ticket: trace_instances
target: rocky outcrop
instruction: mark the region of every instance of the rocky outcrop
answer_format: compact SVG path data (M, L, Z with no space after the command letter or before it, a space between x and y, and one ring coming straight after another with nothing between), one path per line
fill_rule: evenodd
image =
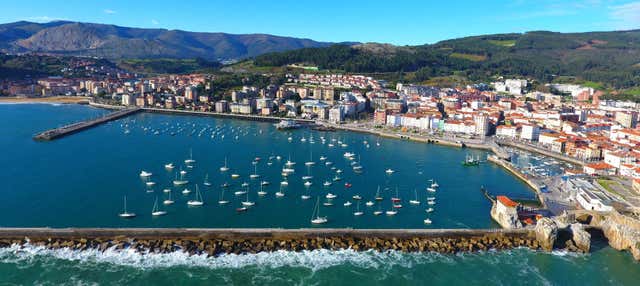
M552 219L548 218L541 218L537 223L535 229L535 233L536 239L540 245L543 250L550 251L552 250L558 235L558 227L556 223Z
M591 236L585 229L583 225L578 223L575 223L570 225L569 229L571 233L572 237L572 241L575 246L580 251L586 253L590 252L591 240Z
M522 223L518 220L518 216L517 212L515 208L502 208L498 206L498 203L494 202L490 212L492 219L498 223L503 228L507 229L511 229L522 228Z
M640 260L640 221L636 219L616 213L611 213L604 218L602 222L599 223L599 227L602 229L603 233L608 240L611 247L618 250L629 250L636 260Z

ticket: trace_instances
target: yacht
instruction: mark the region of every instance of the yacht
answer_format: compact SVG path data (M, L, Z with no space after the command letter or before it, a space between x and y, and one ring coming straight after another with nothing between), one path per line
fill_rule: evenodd
M255 202L249 200L249 193L247 192L245 201L241 202L242 205L246 207L254 206L255 204Z
M380 194L380 187L379 184L376 192L375 199L377 201L382 201L383 199L383 198Z
M203 185L204 184L206 186L211 186L212 184L210 183L208 178L209 178L208 174L206 174L204 181Z
M189 159L184 160L185 164L192 164L196 162L193 158L192 151L191 149L190 151L190 155Z
M333 185L332 184L332 182L328 181L326 181L322 184L326 187Z
M358 200L358 201L362 199L363 198L359 195L354 195L353 194L352 199L357 200Z
M167 214L167 212L165 211L160 210L158 206L158 201L157 197L156 197L153 208L152 209L152 213L151 211L152 216L162 216Z
M263 181L259 184L262 186L265 186L271 184L267 181Z
M433 208L429 208L425 210L427 211L425 212L430 213L434 211L434 209Z
M178 172L182 175L184 175L188 173L184 170L180 170L180 172Z
M144 178L152 176L152 173L151 172L147 172L143 170L143 171L140 172L140 177L143 177Z
M355 217L356 216L361 216L365 213L361 211L360 211L359 207L360 203L358 201L357 205L357 209L356 212L353 213Z
M320 215L320 211L319 198L318 198L312 215L311 222L313 224L323 224L328 222L328 221L327 217L321 217Z
M346 207L348 207L352 205L353 204L349 201L345 202L343 205Z
M119 217L124 218L133 218L137 215L136 214L132 212L128 212L127 209L127 200L125 195L124 200L124 208L123 212L119 214Z
M182 191L182 194L187 195L191 193L191 190L190 190L186 188Z
M370 207L374 205L374 202L371 201L367 201L366 204L366 206Z
M312 184L312 182L310 181L306 181L304 184L305 187L310 187Z
M171 198L171 192L168 193L168 198L163 201L163 204L166 205L170 205L174 203L174 202Z
M259 196L263 196L267 195L267 192L263 190L263 186L265 186L261 184L260 192L259 190L257 193Z
M169 170L173 170L175 166L174 165L173 163L169 163L164 165L165 169Z
M282 186L279 191L275 193L276 197L284 197L285 195L285 194L282 190Z
M395 210L389 210L385 212L387 214L385 215L391 216L396 215L398 212Z
M232 179L236 179L240 177L240 175L238 174L232 174L231 177Z
M325 197L328 199L332 199L337 198L337 195L331 194L333 193L328 193Z
M218 204L223 205L225 205L229 203L229 201L224 199L224 194L225 190L223 187L223 189L220 196L218 203Z
M288 181L284 180L286 181L282 181L281 184L283 186L288 186Z
M227 165L227 159L225 156L225 161L224 166L220 167L220 171L222 172L225 172L229 170L228 166Z
M424 223L426 224L430 224L433 222L431 220L427 218L428 219L424 219Z
M385 172L388 174L393 174L395 171L391 169L387 169Z
M417 190L414 190L415 195L415 199L409 201L410 204L414 205L418 205L420 204L420 200L419 202L417 195Z
M190 200L186 203L190 206L203 206L204 204L204 202L198 188L198 185L196 185L196 197L194 200Z
M164 189L163 192L166 193L171 193L171 189Z

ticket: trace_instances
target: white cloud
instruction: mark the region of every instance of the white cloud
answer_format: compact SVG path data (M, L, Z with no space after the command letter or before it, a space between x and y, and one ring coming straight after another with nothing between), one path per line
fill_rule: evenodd
M160 24L157 20L153 19L151 20L151 24L155 25L159 25Z
M104 13L109 14L116 14L117 12L117 11L109 9L107 9L103 10Z
M631 29L640 28L640 1L623 4L609 7L609 18L611 19L613 26L617 29Z

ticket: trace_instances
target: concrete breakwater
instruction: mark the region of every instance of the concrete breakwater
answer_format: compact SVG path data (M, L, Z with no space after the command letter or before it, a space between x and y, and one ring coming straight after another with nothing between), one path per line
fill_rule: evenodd
M102 117L91 120L83 121L52 129L39 133L34 136L34 140L38 140L47 141L57 139L77 132L97 126L101 124L127 116L140 111L140 109L136 108L130 109L125 109L113 112L106 115Z
M212 256L225 253L252 253L282 250L295 251L323 249L337 250L342 249L352 249L357 251L372 250L382 251L393 250L409 252L427 252L450 253L510 249L518 247L525 247L536 250L542 248L543 244L537 240L534 229L473 229L409 230L325 229L172 229L80 228L60 229L38 228L2 228L0 232L0 247L7 247L13 245L34 245L52 249L65 248L77 250L96 249L102 251L109 249L134 249L141 252L160 253L182 251L192 254L206 254Z

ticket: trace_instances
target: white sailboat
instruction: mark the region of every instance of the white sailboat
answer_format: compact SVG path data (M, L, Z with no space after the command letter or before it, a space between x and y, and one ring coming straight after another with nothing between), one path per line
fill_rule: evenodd
M267 192L263 190L263 188L264 184L261 184L260 187L260 191L259 191L256 193L260 196L264 196L267 195Z
M191 193L191 192L192 191L187 188L185 188L182 192L182 194L187 195Z
M424 224L431 224L432 222L432 220L428 218L423 220Z
M374 202L370 201L367 201L366 204L367 207L370 207L374 205Z
M359 207L360 203L358 200L357 204L357 208L356 212L353 213L355 217L356 216L361 216L365 213L361 211L360 211Z
M173 163L169 163L164 165L165 169L169 170L169 171L173 170L175 166L174 165Z
M184 174L182 173L180 173L180 177L178 180L178 175L176 172L176 177L173 182L173 184L177 186L184 185L188 183L188 182L189 181L184 179Z
M383 199L383 198L380 194L380 187L378 184L378 186L374 200L375 199L377 201L382 201Z
M259 173L258 175L257 172L257 165L254 165L254 173L250 175L250 179L256 179L260 177Z
M319 198L318 198L316 203L314 209L311 219L311 223L314 224L323 224L328 222L328 221L327 217L324 217L320 216L320 211Z
M202 197L199 191L198 185L196 185L196 197L194 200L190 200L186 203L190 206L203 206L204 204L203 198Z
M328 199L333 199L337 198L337 195L330 193L328 193L325 197Z
M212 185L209 180L209 177L208 172L205 177L203 185L204 184L206 186L210 186Z
M220 167L220 171L223 172L225 172L229 170L228 166L227 165L227 157L225 157L225 161L224 166Z
M419 205L420 203L419 199L418 201L417 190L414 189L415 197L415 199L409 201L410 204L415 205Z
M153 173L149 172L142 170L140 173L140 177L143 177L144 178L152 176L152 174Z
M313 160L312 153L312 149L310 149L310 160L306 162L305 163L306 166L311 166L315 165L315 162Z
M255 204L255 202L249 200L249 192L247 192L245 201L243 201L241 202L243 206L247 207L254 206Z
M190 155L189 159L187 159L183 162L186 162L184 163L188 165L193 164L196 162L193 158L192 149L190 149Z
M230 202L224 199L224 194L226 190L224 187L221 192L220 197L218 202L220 205L224 205L229 203Z
M124 208L123 212L119 214L119 217L124 218L133 218L137 215L136 214L132 212L128 212L127 209L127 199L125 195L124 197Z
M349 201L348 201L344 203L343 206L348 207L352 205L353 204Z
M393 174L395 171L389 168L389 169L386 170L385 173L391 175L389 174Z
M278 197L284 197L285 195L285 194L282 190L282 184L278 192L275 193L275 196Z
M153 208L152 209L152 213L151 211L152 216L162 216L167 214L167 212L165 211L160 210L158 206L158 198L156 197Z
M171 192L168 192L168 198L163 201L163 204L166 205L170 205L174 203L174 202L171 198Z

